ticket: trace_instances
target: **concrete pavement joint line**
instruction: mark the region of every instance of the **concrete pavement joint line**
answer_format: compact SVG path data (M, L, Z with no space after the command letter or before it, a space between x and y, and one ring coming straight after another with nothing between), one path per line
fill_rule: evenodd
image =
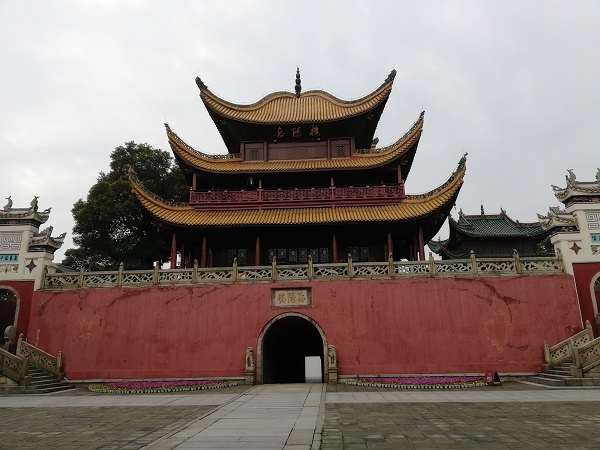
M258 386L255 386L243 392L227 402L216 407L206 413L187 422L176 428L170 432L154 441L141 448L142 450L151 448L157 445L166 440L172 436L184 430L194 424L201 421L238 400L243 396L248 394ZM214 421L208 424L199 431L206 428L219 419L217 416Z
M326 384L322 384L321 389L319 401L318 411L315 429L311 446L311 450L319 450L321 446L323 424L324 424L325 413L326 391Z

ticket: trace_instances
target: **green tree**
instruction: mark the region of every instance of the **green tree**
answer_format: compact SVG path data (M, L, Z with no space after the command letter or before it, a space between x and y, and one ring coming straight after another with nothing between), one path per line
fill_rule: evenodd
M189 188L180 170L169 153L152 147L147 144L137 144L132 141L116 148L111 154L110 172L106 173L100 172L97 181L90 189L86 200L80 199L74 205L72 211L75 222L73 230L73 241L79 247L66 250L62 264L79 269L83 267L94 270L115 270L122 261L128 269L151 268L154 260L167 260L170 254L170 238L162 232L159 223L149 216L132 193L128 177L129 166L134 169L139 179L147 189L166 200L173 201L181 201L186 198Z

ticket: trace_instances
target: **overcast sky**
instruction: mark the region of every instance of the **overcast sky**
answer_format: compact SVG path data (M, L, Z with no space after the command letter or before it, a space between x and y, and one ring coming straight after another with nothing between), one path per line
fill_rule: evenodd
M225 146L199 98L195 78L198 74L215 94L235 103L250 103L275 90L293 91L296 67L300 66L303 90L323 89L345 99L358 99L380 85L394 67L398 74L377 131L381 147L399 139L425 109L425 128L405 190L412 194L430 191L447 180L464 152L468 152L466 180L456 204L467 214L476 214L483 202L486 213L498 213L502 206L513 219L530 223L556 203L550 184L565 185L566 168L573 169L580 181L592 181L600 164L600 8L599 0L557 1L391 1L144 1L124 0L84 1L0 0L0 202L11 194L15 207L26 207L34 196L39 196L40 209L53 208L47 225L54 225L54 236L67 231L67 240L54 259L60 263L65 249L72 247L72 205L80 198L86 198L100 171L108 171L111 150L129 140L169 151L164 121L196 150L208 153L225 153ZM439 234L444 238L448 235L447 223Z

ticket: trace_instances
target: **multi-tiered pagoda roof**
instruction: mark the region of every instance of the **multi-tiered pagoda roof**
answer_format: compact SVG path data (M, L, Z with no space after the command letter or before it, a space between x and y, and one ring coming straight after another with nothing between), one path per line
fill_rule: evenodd
M249 106L233 103L216 96L198 77L196 81L202 100L224 141L228 153L214 155L197 151L166 125L167 137L175 158L191 185L189 201L182 205L165 202L146 190L132 174L133 191L147 211L159 220L193 240L193 234L184 229L202 229L207 235L222 236L225 229L235 234L254 233L257 240L255 262L260 260L259 235L268 234L273 249L289 245L272 235L305 235L299 227L317 225L317 229L303 237L307 241L294 244L303 247L318 246L322 254L337 259L336 241L341 238L348 241L348 248L362 247L362 256L387 258L388 252L409 259L423 258L423 245L437 233L454 203L462 185L465 172L465 157L461 159L456 169L442 185L424 194L407 196L404 187L423 131L424 113L420 114L415 123L395 143L377 148L376 128L391 91L395 75L394 70L377 89L356 100L346 101L320 90L302 92L297 70L295 92L278 92L270 94ZM333 246L331 253L324 251L323 235L329 235ZM380 233L387 237L380 247L373 236ZM279 231L264 231L274 227Z

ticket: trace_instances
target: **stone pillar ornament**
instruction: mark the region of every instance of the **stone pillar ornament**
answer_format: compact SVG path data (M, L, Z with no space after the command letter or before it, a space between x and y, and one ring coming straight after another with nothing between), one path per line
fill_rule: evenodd
M250 385L255 385L255 368L253 352L253 347L246 347L245 370L245 384Z
M328 345L327 348L328 372L328 382L331 384L337 384L338 374L336 349L334 345Z
M12 325L8 325L4 331L4 344L2 348L10 353L15 354L16 348L16 327Z

